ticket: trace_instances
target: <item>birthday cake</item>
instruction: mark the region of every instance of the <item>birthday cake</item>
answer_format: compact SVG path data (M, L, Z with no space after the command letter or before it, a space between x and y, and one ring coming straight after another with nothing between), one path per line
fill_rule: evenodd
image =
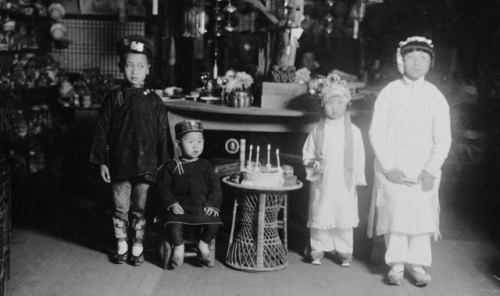
M242 184L247 185L259 186L264 187L278 187L283 186L284 182L283 173L281 168L275 168L259 167L256 169L251 169L245 168L243 171L244 177L243 175L243 180Z

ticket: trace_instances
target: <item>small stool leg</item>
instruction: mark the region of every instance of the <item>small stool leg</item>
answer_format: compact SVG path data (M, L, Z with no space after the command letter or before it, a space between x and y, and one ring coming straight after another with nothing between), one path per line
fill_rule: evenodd
M164 253L163 262L163 268L166 269L168 268L168 265L171 258L172 252L172 248L169 242L165 239L163 239L163 249L164 247L163 255Z
M208 267L214 267L215 265L215 241L216 241L214 237L211 242L209 246L210 254L210 259L208 263L207 264Z

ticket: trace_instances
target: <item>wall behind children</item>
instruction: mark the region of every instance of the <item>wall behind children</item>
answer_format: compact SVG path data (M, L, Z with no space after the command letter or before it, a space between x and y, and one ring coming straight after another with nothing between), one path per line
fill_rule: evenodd
M61 22L67 29L67 35L71 42L70 46L65 49L55 49L54 52L55 57L68 72L79 73L85 69L94 68L99 68L102 74L111 75L116 79L122 78L117 65L117 59L115 49L115 42L120 38L126 35L136 34L144 35L145 31L145 22L144 17L139 14L144 14L143 2L139 0L135 1L127 1L126 4L132 13L131 15L127 15L127 21L120 21L118 17L117 6L118 1L96 0L56 0L51 3L59 3L63 5L66 11L66 15Z

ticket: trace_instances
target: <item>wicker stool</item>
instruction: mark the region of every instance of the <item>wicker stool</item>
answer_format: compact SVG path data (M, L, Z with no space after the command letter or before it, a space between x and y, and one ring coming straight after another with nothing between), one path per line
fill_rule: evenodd
M241 193L235 200L228 250L226 256L226 263L230 266L245 271L270 271L279 270L284 268L288 265L287 232L287 193L292 190L298 189L302 187L302 183L298 182L296 186L270 188L266 188L237 184L229 182L224 177L223 182L227 185L241 189ZM234 235L236 215L239 207L241 210L241 221L239 231ZM283 242L281 239L278 232L279 228L283 230ZM278 221L281 212L282 214L282 219Z

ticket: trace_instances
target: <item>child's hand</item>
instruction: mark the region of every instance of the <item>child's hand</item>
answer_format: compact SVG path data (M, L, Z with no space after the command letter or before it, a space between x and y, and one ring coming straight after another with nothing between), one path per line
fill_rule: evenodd
M323 171L323 166L321 162L317 160L314 160L313 167L313 171L316 173L322 173Z
M204 209L205 215L209 216L213 215L215 217L219 216L219 213L215 208L211 207L205 207Z
M421 187L423 192L428 192L433 189L435 177L425 171L421 171L423 172L420 174L418 179L419 181L422 185Z
M390 170L385 174L387 179L391 182L397 184L403 184L404 178L406 177L404 173L399 169L397 168L393 168L395 169Z
M170 209L171 209L173 213L178 215L182 215L184 214L184 210L183 209L179 204L180 203L176 203L172 205Z
M100 174L105 183L110 183L110 177L109 170L107 166L102 164L101 166L100 164Z

